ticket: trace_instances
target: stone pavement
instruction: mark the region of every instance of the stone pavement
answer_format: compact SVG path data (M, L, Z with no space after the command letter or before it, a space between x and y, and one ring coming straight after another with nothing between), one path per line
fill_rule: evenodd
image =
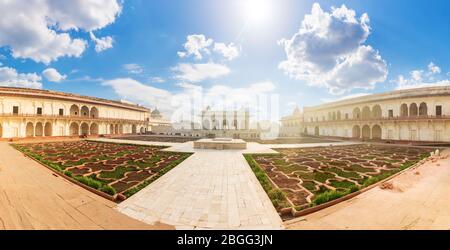
M56 175L51 171L38 163L26 157L5 142L0 142L0 229L68 229L72 230L79 229L173 229L173 227L157 223L150 225L138 221L120 213L114 209L116 204L84 189Z
M190 152L194 154L175 168L147 187L125 201L118 205L117 209L123 213L147 223L158 221L174 226L179 229L279 229L283 228L281 220L267 195L259 183L243 156L246 153L278 153L272 149L273 145L267 145L250 142L245 150L212 150L194 149L193 142L179 143L144 142L140 141L101 139L103 141L144 145L163 145L171 146L163 151L176 152ZM275 145L282 148L291 147L291 145ZM302 144L299 146L311 146L311 144ZM341 143L347 145L352 143ZM316 146L323 146L321 143ZM332 143L336 145L340 143Z
M262 188L242 154L242 150L195 150L195 154L190 157L175 168L147 187L125 201L118 205L118 210L132 217L147 223L158 221L172 225L179 229L282 229L282 222L271 202ZM189 142L184 146L189 148Z

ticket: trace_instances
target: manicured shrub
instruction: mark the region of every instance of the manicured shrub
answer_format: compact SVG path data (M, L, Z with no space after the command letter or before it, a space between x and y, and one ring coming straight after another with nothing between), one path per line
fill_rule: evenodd
M95 189L99 189L102 185L102 183L93 179L89 177L81 176L76 176L73 178L82 183L86 185Z
M320 194L316 196L312 203L315 205L319 205L336 199L340 198L350 193L350 191L340 191L332 190Z
M356 192L360 190L360 187L355 185L351 187L350 188L350 193L352 193Z
M279 189L275 188L264 171L262 170L256 162L251 155L244 155L244 156L255 175L258 180L270 199L275 208L279 209L289 207L291 206L287 200L287 199L284 193Z
M69 171L64 171L64 175L65 175L69 177L73 177L73 173Z
M99 190L112 196L116 194L117 193L115 189L112 187L108 185L104 185L100 187Z
M277 189L272 189L272 190L268 192L269 199L270 198L276 200L280 200L285 199L285 195L284 194L281 190Z

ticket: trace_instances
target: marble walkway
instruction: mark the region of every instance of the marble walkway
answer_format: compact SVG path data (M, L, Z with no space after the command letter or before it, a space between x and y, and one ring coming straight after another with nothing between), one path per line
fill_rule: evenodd
M169 147L164 151L181 152L190 152L194 154L175 168L147 187L117 206L117 210L131 217L147 223L152 224L157 221L174 226L178 229L282 229L283 225L281 220L267 195L259 183L243 156L246 153L278 153L271 148L308 147L312 144L274 145L267 145L256 143L248 143L247 150L205 150L193 148L193 142L179 143L168 143L111 139L104 138L97 141L106 141L120 143L129 143L141 145L164 145ZM331 143L317 144L315 146L327 146ZM353 143L332 143L346 145Z
M158 221L172 225L179 229L283 229L282 222L271 202L242 155L243 151L235 150L227 151L205 150L199 150L182 163L159 179L127 200L118 205L117 210L131 217L150 224Z

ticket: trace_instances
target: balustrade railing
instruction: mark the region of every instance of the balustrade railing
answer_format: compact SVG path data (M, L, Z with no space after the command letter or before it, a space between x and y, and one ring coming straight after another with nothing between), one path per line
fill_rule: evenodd
M0 113L0 118L12 118L16 117L25 118L35 118L56 119L62 119L75 120L104 121L126 122L146 122L143 120L136 120L119 118L101 117L82 116L80 115L56 115L44 114L40 114L12 113Z
M316 121L305 121L305 123L324 123L355 122L363 122L384 121L406 121L427 120L435 120L450 119L450 116L444 115L437 116L435 115L418 115L416 116L403 116L387 117L371 118L349 119L334 120Z

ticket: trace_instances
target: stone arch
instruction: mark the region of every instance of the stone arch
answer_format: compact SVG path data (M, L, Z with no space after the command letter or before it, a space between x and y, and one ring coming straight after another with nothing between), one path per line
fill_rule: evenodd
M143 134L145 133L145 128L143 127L140 128L140 133Z
M119 134L119 125L117 124L115 124L114 129L114 134Z
M361 117L361 112L359 108L357 107L353 109L353 119L360 119Z
M369 125L364 125L362 128L362 139L367 140L371 139L371 130Z
M416 103L411 103L413 104L410 104L409 112L409 116L413 117L418 116L418 107Z
M360 126L356 125L354 127L353 125L352 133L352 137L354 138L358 138L358 140L361 136L361 133Z
M89 125L87 123L83 122L80 127L81 133L81 135L85 136L89 135Z
M92 123L90 127L90 134L93 135L98 135L99 133L99 127L97 123Z
M99 112L97 108L96 107L92 107L90 111L90 117L93 118L99 118Z
M428 111L427 104L424 102L422 102L419 107L419 116L428 116Z
M44 135L44 133L43 124L41 122L37 122L39 123L36 123L35 128L35 136L36 136L40 137Z
M121 123L119 126L119 134L123 134L124 133L123 126Z
M337 120L341 120L341 111L337 111Z
M81 116L84 117L89 117L89 108L86 106L82 106L80 112L81 112Z
M403 117L407 117L408 115L408 108L407 103L406 105L405 103L401 105L400 110L400 116Z
M380 105L375 105L372 109L372 118L381 118L382 116L382 110Z
M372 139L377 140L381 140L382 138L382 129L380 125L374 125L372 128Z
M371 117L371 111L369 107L368 106L364 106L366 107L363 107L362 112L362 119L370 119Z
M132 127L132 134L136 134L137 133L137 129L136 125L133 124Z
M72 122L70 125L69 129L70 135L71 136L79 136L79 126L76 122Z
M70 116L78 116L80 115L80 111L78 106L74 104L73 104L70 109Z
M114 125L112 124L110 124L109 129L109 134L114 134Z
M333 112L332 116L332 120L335 121L337 118L336 112Z
M26 137L33 137L34 135L34 126L32 122L28 122L26 126Z
M320 128L319 127L315 127L315 136L319 136L320 134Z
M53 133L52 128L53 130L52 125L50 122L46 122L44 128L44 136L52 136L52 131Z

